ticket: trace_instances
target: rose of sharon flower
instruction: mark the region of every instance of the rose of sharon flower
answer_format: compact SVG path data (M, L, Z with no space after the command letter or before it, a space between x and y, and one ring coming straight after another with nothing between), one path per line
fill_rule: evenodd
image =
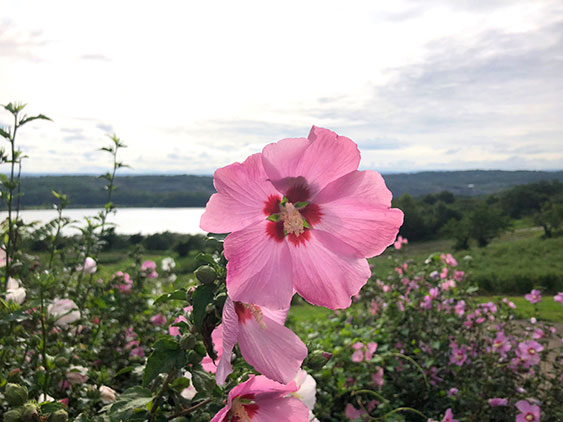
M540 352L544 350L543 346L534 340L528 340L518 344L516 351L517 356L523 365L527 367L538 364L540 361L539 351Z
M449 409L446 410L444 417L442 420L442 422L459 422L459 420L455 419L452 411L450 407Z
M403 244L408 244L408 239L404 238L400 235L399 235L393 245L396 250L400 250L401 249Z
M300 369L294 380L298 388L296 392L292 393L292 395L302 401L306 405L309 410L309 422L318 422L318 421L312 412L314 408L316 401L316 382L313 377L305 372L307 371Z
M516 403L516 407L521 413L516 416L516 422L540 422L540 407L536 405L531 405L527 400L521 400Z
M488 400L488 402L491 407L495 407L506 406L508 405L508 400L505 398L492 398Z
M150 260L145 260L141 265L141 266L140 270L145 273L147 278L156 278L158 277L158 273L156 271L156 264L154 261Z
M554 301L558 302L562 304L563 304L563 292L559 292L558 294L554 296Z
M277 309L286 309L295 290L310 303L334 309L347 308L371 274L366 258L382 253L395 239L403 220L403 211L390 208L392 195L379 174L373 171L357 171L361 153L353 141L325 129L313 127L308 138L285 139L266 146L262 153L252 155L242 164L236 163L217 170L213 176L217 193L210 198L200 223L202 230L219 233L229 233L224 242L225 255L228 260L227 285L230 297L235 301L266 306Z
M88 376L86 375L88 371L87 367L76 365L71 365L69 369L66 373L66 377L67 381L71 384L82 384L88 380Z
M81 315L77 305L73 301L69 299L55 299L52 304L49 305L47 309L48 314L56 319L55 324L56 325L62 328L67 328L69 324L70 324L80 319Z
M302 401L290 395L299 389L294 381L286 385L279 384L263 376L257 376L251 375L249 380L236 386L229 392L227 405L216 414L210 422L250 422L273 421L296 422L307 422L309 418L309 411Z
M114 402L116 398L116 391L111 388L107 386L103 385L99 387L99 390L102 403L107 404Z
M97 265L95 260L94 259L90 257L86 257L83 265L80 269L85 273L88 274L93 274L95 273L97 269Z
M227 376L232 372L231 357L234 346L238 342L241 353L245 360L258 371L270 379L286 384L293 380L307 354L307 349L299 337L284 325L289 308L282 310L273 310L255 305L234 302L228 297L223 309L222 336L222 355L217 368L216 377L217 385L223 385Z
M22 304L25 300L26 296L26 292L25 288L21 286L21 282L19 280L9 277L8 282L6 286L7 290L6 291L6 301L12 301L18 304Z
M172 270L172 269L176 267L176 263L174 259L171 257L166 257L162 259L161 264L161 268L165 271L167 272Z
M529 301L531 304L535 304L541 302L541 293L539 290L533 289L530 293L525 295L525 299Z

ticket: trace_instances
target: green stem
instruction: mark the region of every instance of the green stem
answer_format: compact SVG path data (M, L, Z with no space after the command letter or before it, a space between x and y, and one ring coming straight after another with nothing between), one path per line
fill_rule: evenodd
M17 118L17 113L14 113L14 127L12 135L10 138L11 150L11 160L10 183L8 191L7 205L8 209L8 240L6 246L6 255L5 278L5 283L7 287L9 277L11 273L10 269L11 265L11 258L13 254L12 248L13 236L12 208L14 172L15 160L15 142L18 125Z
M43 385L43 393L47 398L48 392L48 388L50 375L48 365L46 353L46 345L47 339L45 322L44 301L44 292L43 283L41 283L40 288L40 298L41 320L42 342L42 350L41 350L44 369L45 371L45 377Z
M174 367L169 373L157 395L153 400L150 412L149 422L153 422L161 398L164 394L168 388L169 384L176 375L177 370Z

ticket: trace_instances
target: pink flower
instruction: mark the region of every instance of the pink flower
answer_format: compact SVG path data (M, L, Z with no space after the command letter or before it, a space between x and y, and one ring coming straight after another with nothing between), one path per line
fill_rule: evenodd
M132 349L131 350L129 354L129 357L138 357L143 358L145 355L143 348L139 346Z
M454 280L461 282L463 280L464 276L464 271L460 271L456 270L454 272Z
M403 244L408 244L408 240L400 235L399 235L393 245L396 250L400 250L401 249Z
M76 304L72 300L68 299L55 299L52 304L48 305L47 311L49 315L55 318L55 325L63 328L67 328L69 324L70 324L80 319L81 315Z
M454 308L456 315L461 316L463 316L465 312L465 301L463 300L461 300L457 302Z
M531 405L527 400L521 400L516 403L517 408L521 413L516 416L516 422L540 422L540 407L536 405Z
M467 358L467 348L464 344L460 347L454 342L450 344L451 348L450 363L459 366L461 366L466 362Z
M440 256L443 263L454 267L458 265L458 263L453 256L449 253L445 254L443 254Z
M563 292L559 292L558 294L554 296L554 301L558 302L562 304L563 304Z
M458 394L459 390L457 388L453 387L448 390L447 395L450 397L454 397Z
M180 335L180 331L179 327L173 325L180 322L184 322L187 323L188 321L182 314L175 319L173 323L169 326L168 331L171 336L178 336Z
M223 352L222 345L223 326L222 324L217 327L213 331L211 336L214 348L217 355L217 360L220 360ZM217 367L214 361L207 354L202 360L201 364L204 370L211 373L216 373Z
M516 305L511 301L506 298L503 298L503 301L509 308L514 309L516 308Z
M217 413L210 422L250 422L273 421L302 422L309 422L309 411L302 401L290 395L297 391L298 387L294 381L286 385L279 384L263 376L250 375L249 380L234 387L229 393L226 406Z
M258 371L270 379L287 384L294 378L307 354L307 348L297 336L289 329L284 326L285 321L289 308L282 310L273 310L255 305L234 302L228 297L223 309L222 355L217 368L216 377L218 385L223 385L227 376L232 372L231 357L234 346L238 342L241 353L245 360Z
M378 344L374 342L370 342L366 347L362 342L358 342L353 345L355 351L352 355L352 362L361 362L365 359L367 361L371 360L374 354L377 350Z
M381 367L377 367L376 373L372 374L372 380L375 385L380 387L384 385L384 379L383 377L384 373L384 369Z
M545 334L545 333L542 329L536 328L538 329L535 329L533 334L532 337L532 338L537 340L542 338Z
M156 278L158 277L158 273L156 271L156 266L157 266L155 262L151 260L147 260L142 263L141 268L140 268L142 272L144 272L147 278Z
M530 303L535 304L541 302L541 293L539 290L533 289L530 293L525 295L525 299L529 301Z
M445 291L452 289L456 287L456 283L455 281L450 279L451 280L447 280L440 285L441 289Z
M82 270L84 273L89 274L93 274L95 273L97 269L97 265L95 260L94 259L90 257L86 257L83 266L79 269Z
M448 274L448 272L449 272L447 267L444 267L441 272L440 274L440 278L443 279L447 278Z
M522 364L527 367L538 364L540 361L539 351L540 352L544 350L543 346L534 340L528 340L521 343L517 345L516 354Z
M266 306L277 309L287 308L295 290L309 302L334 309L347 308L371 274L366 258L382 253L388 245L393 243L403 220L403 212L391 208L391 194L380 175L373 171L357 171L360 155L355 143L328 130L313 127L308 138L286 139L266 146L261 154L253 154L242 164L236 163L215 171L214 183L218 193L211 196L200 222L201 228L209 232L230 233L224 241L225 256L228 260L227 285L230 297L235 301Z
M83 366L79 366L71 365L69 369L66 373L66 377L67 381L71 384L81 384L85 383L88 379L87 373L88 369Z
M166 323L166 317L160 313L155 315L151 318L151 323L152 321L153 325L158 326L162 325Z
M508 405L508 400L505 398L492 398L488 400L488 402L491 407L495 407L506 406Z
M498 352L501 356L506 357L506 353L511 349L511 346L503 331L499 331L496 335L495 339L493 342L493 351Z
M347 418L351 420L362 419L365 414L366 416L366 412L362 409L359 409L355 408L352 404L348 403L346 406L345 411L345 415Z
M455 419L454 419L453 415L454 416L451 409L450 408L446 410L444 418L443 417L442 422L459 422L459 420Z

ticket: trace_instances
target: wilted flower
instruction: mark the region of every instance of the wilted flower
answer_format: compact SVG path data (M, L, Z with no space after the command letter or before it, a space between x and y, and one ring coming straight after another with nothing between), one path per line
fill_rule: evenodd
M80 319L81 315L77 305L70 299L55 299L52 304L49 305L47 309L48 314L56 319L55 324L56 325L62 328L66 328L70 324Z
M253 154L242 164L236 163L215 171L214 182L217 192L210 199L201 220L201 228L209 232L230 233L223 244L227 262L227 287L232 300L280 309L287 308L295 290L309 302L334 309L347 308L372 273L365 258L382 253L395 239L403 220L403 212L390 208L392 196L380 175L373 171L357 171L360 155L355 142L325 129L313 127L308 138L286 139L266 146L261 154Z
M192 380L192 374L188 371L184 372L184 377L190 380L190 384L189 387L183 389L181 393L182 397L188 400L192 400L193 398L197 393L197 391L193 385Z

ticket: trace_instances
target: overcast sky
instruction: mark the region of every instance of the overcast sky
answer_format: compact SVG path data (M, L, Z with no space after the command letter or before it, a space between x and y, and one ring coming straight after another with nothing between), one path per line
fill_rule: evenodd
M108 157L96 150L108 143L104 134L115 132L128 146L121 156L138 173L179 173L210 174L217 168L241 160L279 138L307 136L311 125L327 127L358 142L362 153L362 167L387 172L474 169L520 169L553 170L563 168L563 3L559 0L428 1L255 1L30 1L4 1L0 10L0 105L13 101L28 102L28 114L44 113L55 121L31 124L23 129L17 143L29 156L23 167L27 173L95 173L108 169ZM10 125L7 113L0 111L0 125Z

